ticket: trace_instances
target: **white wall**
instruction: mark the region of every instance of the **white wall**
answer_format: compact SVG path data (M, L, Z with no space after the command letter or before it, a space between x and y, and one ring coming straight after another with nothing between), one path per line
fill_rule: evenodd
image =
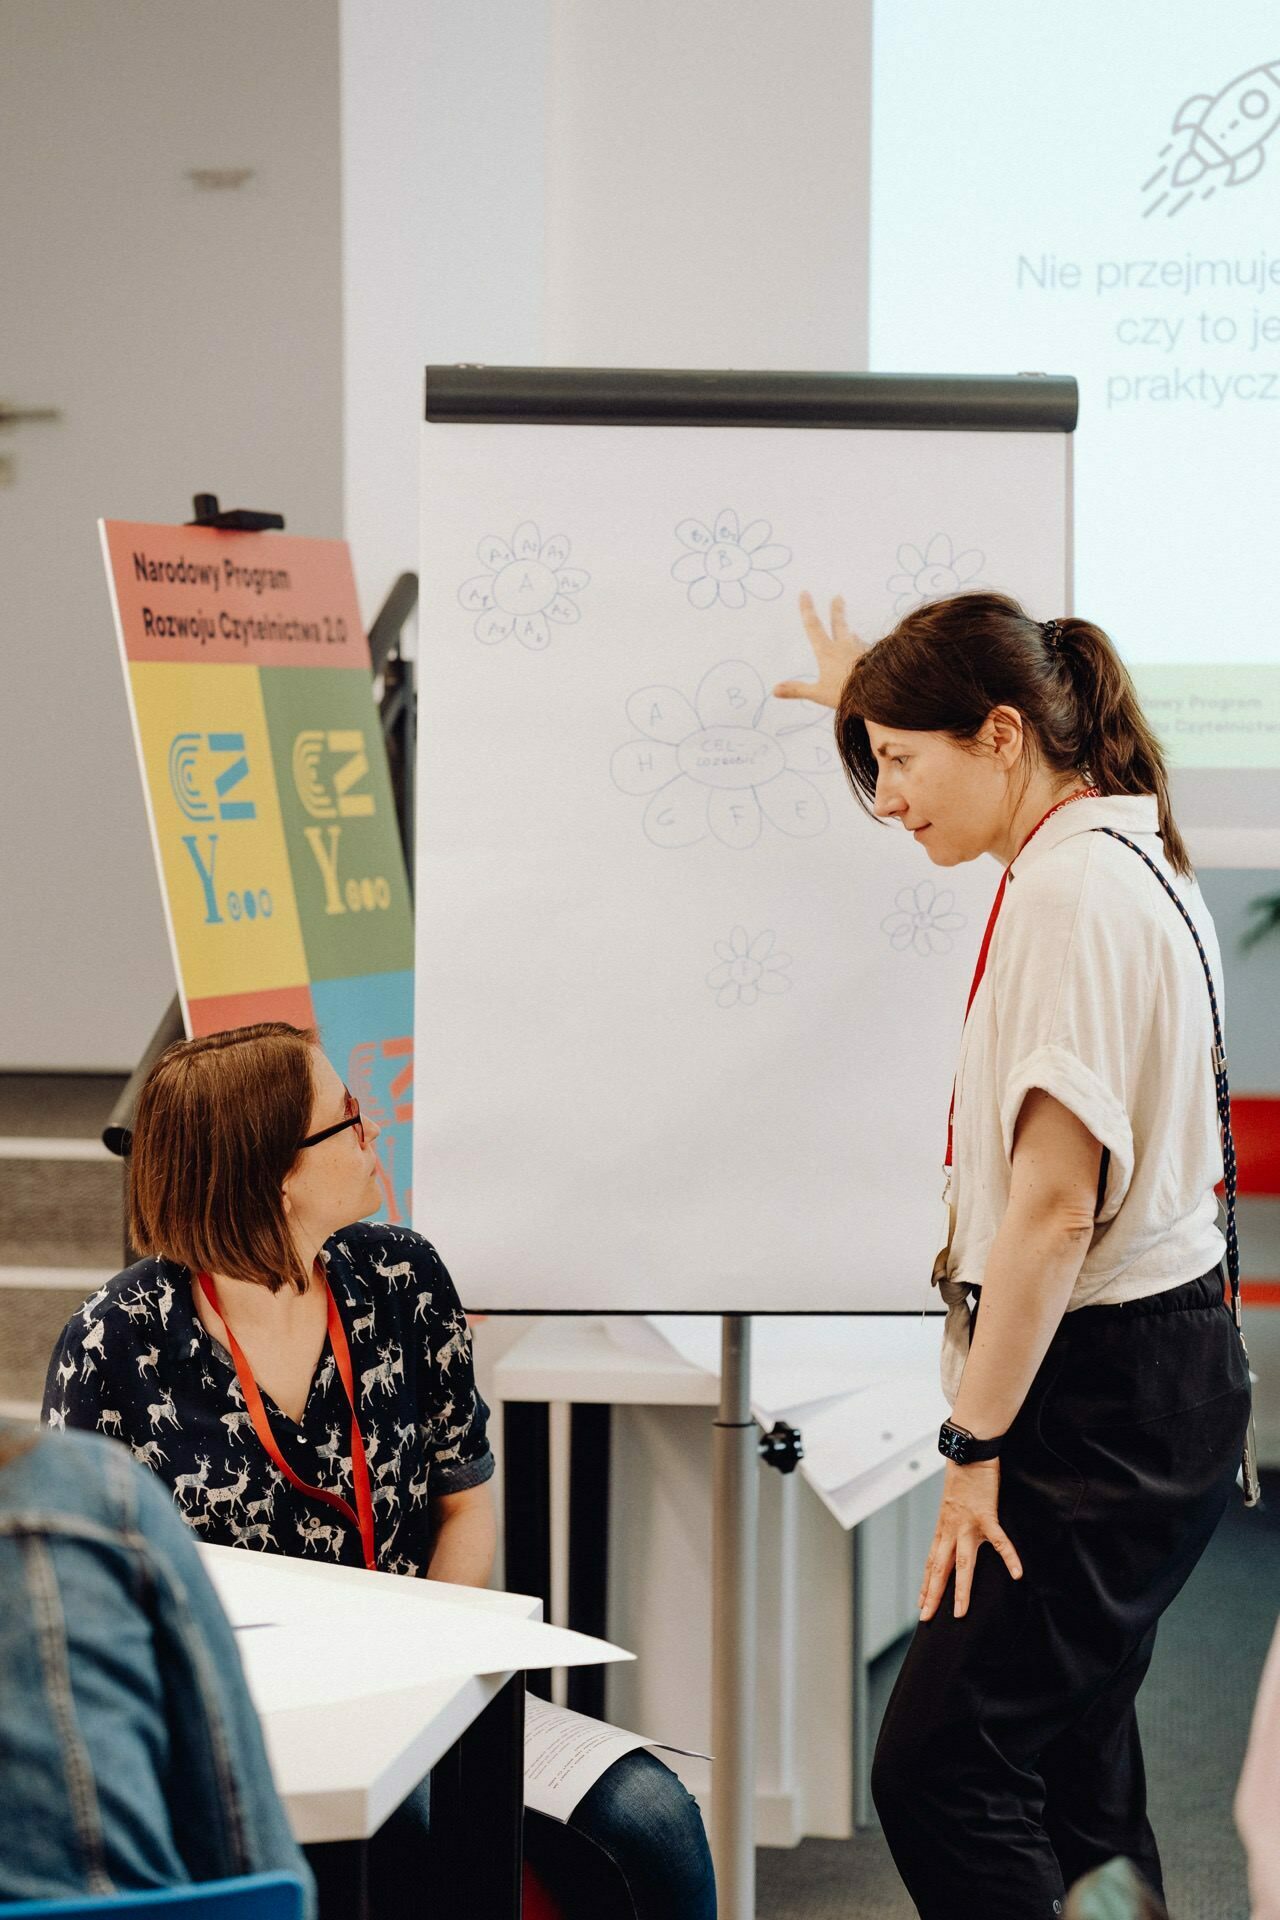
M699 0L552 0L547 110L545 350L549 364L835 370L865 367L870 0Z
M95 525L97 516L173 522L189 517L194 490L215 490L226 503L278 508L296 533L332 536L340 533L338 47L336 0L219 0L0 0L0 337L6 342L0 392L8 401L61 407L61 424L12 430L0 446L15 459L15 482L0 493L0 709L5 717L3 829L0 833L0 1066L131 1068L174 989ZM251 167L254 178L236 191L198 191L188 168Z
M849 369L865 366L870 0L701 0L696 8L665 0L440 0L342 0L346 512L364 610L371 615L396 572L417 567L417 438L424 364L455 362Z
M346 521L364 618L370 619L398 573L418 570L418 453L424 366L461 360L534 364L542 359L546 9L542 0L341 0L345 477Z

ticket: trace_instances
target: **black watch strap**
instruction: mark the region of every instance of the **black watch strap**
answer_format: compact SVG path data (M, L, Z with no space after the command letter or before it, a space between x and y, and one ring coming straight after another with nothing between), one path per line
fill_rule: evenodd
M980 1441L965 1429L945 1420L939 1429L938 1450L949 1460L956 1464L965 1465L989 1461L999 1456L1005 1435Z

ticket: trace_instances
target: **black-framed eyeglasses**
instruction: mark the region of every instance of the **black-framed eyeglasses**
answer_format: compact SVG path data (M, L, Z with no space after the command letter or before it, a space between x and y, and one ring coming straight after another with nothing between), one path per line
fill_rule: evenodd
M308 1148L349 1128L354 1128L361 1148L365 1145L365 1128L358 1101L348 1089L344 1088L346 1117L338 1123L307 1136L298 1143L298 1151Z

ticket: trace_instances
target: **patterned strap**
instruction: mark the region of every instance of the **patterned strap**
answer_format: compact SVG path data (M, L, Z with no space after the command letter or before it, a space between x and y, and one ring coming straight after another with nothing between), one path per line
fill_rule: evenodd
M1242 1324L1239 1277L1240 1266L1236 1222L1237 1169L1230 1113L1230 1094L1223 1032L1212 973L1203 944L1190 914L1170 882L1146 853L1131 840L1114 829L1099 827L1090 830L1105 833L1130 847L1147 866L1165 890L1190 930L1202 962L1212 1011L1214 1042L1212 1061L1221 1134L1226 1204L1227 1269L1230 1287L1232 1308L1237 1327Z

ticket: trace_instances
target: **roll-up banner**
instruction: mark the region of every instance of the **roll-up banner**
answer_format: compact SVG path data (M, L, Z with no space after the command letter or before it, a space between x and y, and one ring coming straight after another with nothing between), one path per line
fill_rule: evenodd
M103 521L101 534L142 782L186 1029L193 1037L272 1018L316 1028L335 1068L383 1131L377 1143L385 1196L382 1217L398 1223L409 1219L412 1163L413 918L383 739L373 698L370 660L346 543L260 533Z

